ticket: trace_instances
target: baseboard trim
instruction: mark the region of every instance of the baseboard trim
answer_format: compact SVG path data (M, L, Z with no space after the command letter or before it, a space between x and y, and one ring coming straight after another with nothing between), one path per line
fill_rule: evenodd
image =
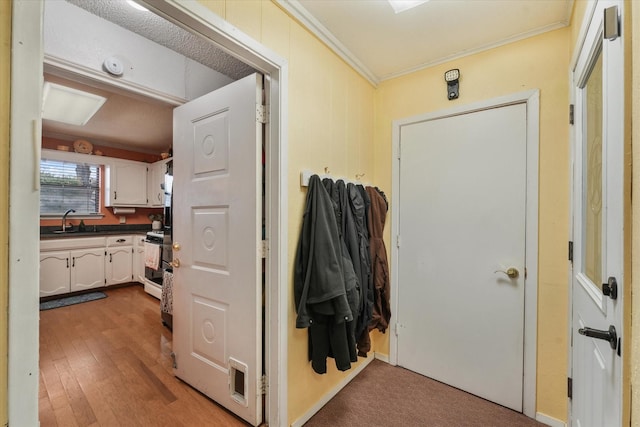
M551 427L567 427L567 424L564 422L544 414L537 412L535 417L536 421L540 422L547 425Z
M376 352L374 354L374 358L381 361L386 363L389 364L390 362L389 356L387 355Z
M365 359L359 359L363 361L354 369L328 393L325 395L303 415L292 423L290 427L301 427L325 405L366 367L370 363L373 361L374 357L368 357Z

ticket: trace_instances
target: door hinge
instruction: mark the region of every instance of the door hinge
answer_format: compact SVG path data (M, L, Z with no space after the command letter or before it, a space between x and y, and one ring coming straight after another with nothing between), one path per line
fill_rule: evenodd
M567 395L569 399L572 399L572 379L573 378L569 377L567 379Z
M268 377L265 375L263 375L260 380L260 386L259 393L263 395L266 395L268 387Z
M397 235L396 240L396 244L397 248L400 248L400 235Z
M256 104L256 121L263 124L267 123L267 112L266 105L258 104Z
M574 124L574 104L570 104L569 109L569 124L572 125Z
M568 260L572 262L573 262L573 243L574 242L570 241L568 243Z
M262 240L261 242L260 249L261 258L265 259L267 256L268 248L268 244L266 240Z
M170 356L172 360L172 365L174 369L177 369L177 365L176 354L173 352L171 352Z
M401 327L401 325L400 324L396 322L394 328L394 332L396 336L399 336L399 331Z

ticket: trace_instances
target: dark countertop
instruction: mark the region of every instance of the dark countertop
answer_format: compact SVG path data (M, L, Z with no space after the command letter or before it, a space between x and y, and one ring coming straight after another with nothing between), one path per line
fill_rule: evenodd
M86 226L87 231L79 232L76 225L74 225L71 232L61 233L53 233L54 230L60 230L61 226L40 226L40 239L55 239L68 238L91 237L97 237L113 235L143 235L152 230L150 224L148 225L116 225Z

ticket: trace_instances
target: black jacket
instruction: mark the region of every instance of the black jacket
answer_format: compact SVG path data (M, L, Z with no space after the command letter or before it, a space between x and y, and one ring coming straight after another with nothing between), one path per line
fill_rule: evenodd
M316 174L310 178L302 227L297 250L294 271L294 296L297 313L296 328L309 328L310 354L313 369L319 373L326 373L326 356L334 356L338 370L350 369L350 363L353 359L352 340L348 338L347 325L354 320L348 299L348 293L342 247L333 202Z

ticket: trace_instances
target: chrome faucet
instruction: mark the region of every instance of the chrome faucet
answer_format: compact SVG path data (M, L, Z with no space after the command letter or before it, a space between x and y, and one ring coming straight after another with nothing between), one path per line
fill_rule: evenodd
M73 213L77 212L73 209L69 209L63 214L62 221L62 231L65 232L66 230L66 218L69 213Z

